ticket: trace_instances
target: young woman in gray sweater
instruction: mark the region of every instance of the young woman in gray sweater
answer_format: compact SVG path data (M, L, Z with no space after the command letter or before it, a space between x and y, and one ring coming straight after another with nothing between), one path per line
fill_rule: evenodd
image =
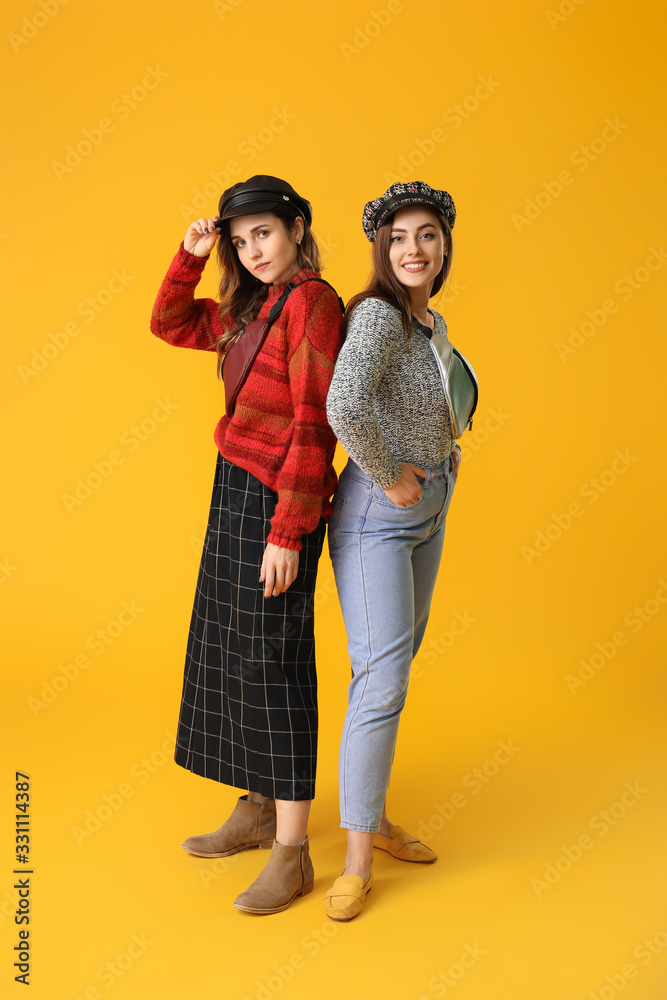
M423 638L442 552L446 517L460 462L460 448L454 444L449 411L430 337L447 337L445 319L429 307L429 299L441 289L450 270L455 206L449 194L420 182L395 184L364 208L363 229L373 245L373 270L366 289L352 298L346 310L347 336L336 365L327 400L327 419L350 457L335 495L329 530L329 546L347 633L352 675L339 759L341 827L347 830L346 868L325 896L325 912L334 920L349 920L360 912L372 883L373 847L385 850L400 861L435 862L436 854L387 818L386 799L400 716L406 697L411 663Z

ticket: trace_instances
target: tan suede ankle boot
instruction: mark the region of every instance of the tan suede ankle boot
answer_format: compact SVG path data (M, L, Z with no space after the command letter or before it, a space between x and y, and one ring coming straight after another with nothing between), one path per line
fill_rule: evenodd
M224 857L246 849L258 847L268 849L272 847L276 832L276 815L275 800L268 800L263 803L249 802L246 794L239 798L231 815L219 829L211 833L187 838L182 846L189 853L200 857L211 858Z
M270 857L264 869L250 887L239 895L234 902L234 906L247 912L258 914L268 914L278 912L287 908L297 895L305 895L313 890L314 874L313 866L309 856L309 842L307 837L301 845L284 845L274 841Z

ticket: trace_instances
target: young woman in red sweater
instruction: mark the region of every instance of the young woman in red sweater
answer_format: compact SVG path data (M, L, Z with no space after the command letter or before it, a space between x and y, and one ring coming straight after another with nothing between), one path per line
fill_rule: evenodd
M317 701L313 619L315 578L336 478L332 463L336 440L326 418L326 397L343 336L340 301L333 289L319 278L321 267L317 244L311 230L312 208L285 180L261 174L227 189L220 200L219 215L192 222L157 294L150 330L171 345L217 352L219 370L237 334L252 320L265 318L291 282L295 286L273 324L237 398L233 414L221 417L214 434L218 450L214 487L189 634L175 761L193 772L248 791L240 797L229 819L214 833L186 838L183 849L199 857L220 858L251 847L272 848L268 862L254 883L233 902L236 907L254 913L275 913L312 889L313 875L307 831L310 803L314 795L317 748ZM222 271L218 301L193 296L208 257L216 243Z

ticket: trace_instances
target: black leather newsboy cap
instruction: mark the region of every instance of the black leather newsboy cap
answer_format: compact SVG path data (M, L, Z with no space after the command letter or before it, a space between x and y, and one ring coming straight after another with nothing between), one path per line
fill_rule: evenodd
M310 225L312 221L312 208L309 202L298 194L285 180L269 175L256 175L245 181L234 184L223 193L219 203L219 222L236 217L269 211L280 205L291 205Z

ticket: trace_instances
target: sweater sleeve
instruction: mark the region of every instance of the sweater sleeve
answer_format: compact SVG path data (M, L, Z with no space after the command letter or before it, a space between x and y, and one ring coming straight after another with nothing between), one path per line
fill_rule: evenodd
M331 427L350 457L381 489L388 489L397 483L401 475L401 467L390 452L376 415L373 404L374 396L402 336L402 329L397 310L388 303L378 299L368 298L360 302L349 317L346 339L337 361L327 400L327 414Z
M342 316L337 296L329 286L313 281L291 295L286 306L289 383L294 415L289 448L277 481L278 502L272 520L268 541L285 548L302 549L301 536L315 530L320 519L335 446L335 438L327 420L326 409L327 394L343 336Z
M194 291L200 279L208 257L198 257L187 252L182 242L163 281L154 304L150 324L151 332L170 345L203 350L214 350L217 339L225 332L219 320L217 303L212 298L194 298Z

